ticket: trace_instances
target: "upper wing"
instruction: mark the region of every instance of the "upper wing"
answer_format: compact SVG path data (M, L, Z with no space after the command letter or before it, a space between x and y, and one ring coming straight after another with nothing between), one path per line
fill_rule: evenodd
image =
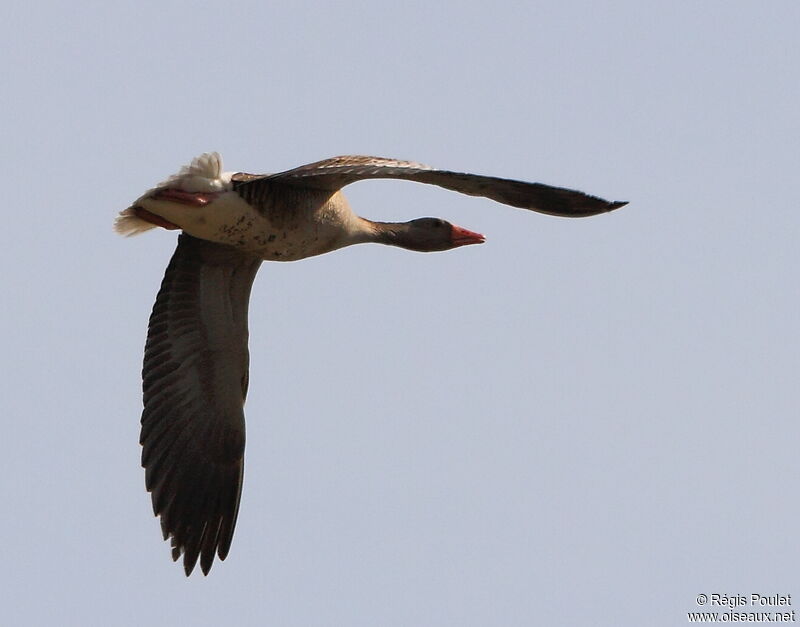
M248 383L247 313L250 289L261 260L241 253L232 248L182 234L165 275L150 318L143 368L144 409L141 421L142 466L146 469L146 488L151 491L155 515L160 515L164 538L172 537L173 560L184 554L184 570L190 575L200 555L201 568L207 575L216 553L224 560L229 550L237 517L242 484L245 431L243 407Z
M243 174L233 175L238 189L253 188L280 183L330 191L335 191L353 182L365 179L394 178L435 185L468 195L486 197L504 204L562 217L583 217L610 211L623 206L627 202L610 202L575 190L494 177L435 169L418 163L369 156L341 156L306 165L280 173L262 176ZM246 191L257 193L254 188Z

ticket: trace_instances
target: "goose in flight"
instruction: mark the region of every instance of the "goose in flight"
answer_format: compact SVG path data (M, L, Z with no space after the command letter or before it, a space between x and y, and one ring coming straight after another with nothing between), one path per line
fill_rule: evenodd
M611 211L627 203L606 201L571 189L436 169L421 164L378 157L342 156L317 162L279 173L262 175L223 172L220 155L208 152L141 197L116 217L115 228L119 234L132 235L157 227L182 230L150 316L143 366L143 410L141 421L142 464L155 515L159 515L164 539L171 539L173 561L182 555L185 574L190 575L199 558L203 574L209 573L215 554L223 561L229 552L238 512L242 486L245 439L244 404L248 386L248 304L252 283L262 261L294 261L358 243L381 243L422 252L439 251L484 242L484 236L437 218L420 218L400 223L376 222L355 215L340 189L363 179L390 178L431 184L468 195L486 197L500 203L555 216L584 217Z

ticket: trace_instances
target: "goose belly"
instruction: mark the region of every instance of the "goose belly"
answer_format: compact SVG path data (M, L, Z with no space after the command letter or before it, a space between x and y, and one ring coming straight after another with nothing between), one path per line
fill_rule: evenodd
M169 221L194 237L232 246L258 255L266 260L291 261L325 253L340 247L340 229L327 218L324 206L316 209L310 207L287 209L282 220L271 220L244 200L236 192L225 192L212 202L199 207L162 200L144 199L138 203L141 207Z

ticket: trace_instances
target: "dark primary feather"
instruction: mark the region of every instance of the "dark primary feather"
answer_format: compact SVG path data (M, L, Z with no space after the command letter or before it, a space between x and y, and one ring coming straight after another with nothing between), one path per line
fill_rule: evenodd
M175 561L183 553L185 574L190 574L199 557L204 574L211 568L215 552L224 560L229 550L237 516L242 485L245 430L243 409L248 378L247 311L250 290L261 260L228 247L182 234L165 275L150 318L143 368L144 409L141 421L142 466L146 469L146 487L152 494L154 513L160 516L164 538L171 538Z
M253 175L241 173L233 176L237 191L258 196L258 186L270 186L278 183L330 191L336 191L349 184L363 179L393 178L434 185L468 195L485 197L507 205L562 217L584 217L611 211L627 204L626 202L611 202L574 190L535 183L435 169L418 163L377 157L359 156L342 156L316 162L273 175Z

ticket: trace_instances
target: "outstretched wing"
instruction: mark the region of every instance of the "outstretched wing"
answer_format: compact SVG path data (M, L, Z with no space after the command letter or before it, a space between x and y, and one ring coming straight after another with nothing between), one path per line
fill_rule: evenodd
M154 513L160 516L164 539L171 537L174 561L183 553L185 573L189 576L199 556L203 573L208 573L216 553L224 560L229 550L237 516L242 485L245 430L243 407L248 384L248 335L247 318L249 293L261 260L222 245L195 238L182 233L165 275L150 318L143 368L144 408L141 421L142 466L146 469L146 487L152 494Z
M278 183L330 191L335 191L349 184L363 179L394 178L434 185L472 196L486 197L507 205L562 217L583 217L610 211L625 205L627 202L611 202L574 190L535 183L435 169L418 163L377 157L361 156L341 156L306 165L280 173L265 176L242 174L233 175L237 189L262 186L267 187ZM246 191L258 195L258 191L251 189Z

